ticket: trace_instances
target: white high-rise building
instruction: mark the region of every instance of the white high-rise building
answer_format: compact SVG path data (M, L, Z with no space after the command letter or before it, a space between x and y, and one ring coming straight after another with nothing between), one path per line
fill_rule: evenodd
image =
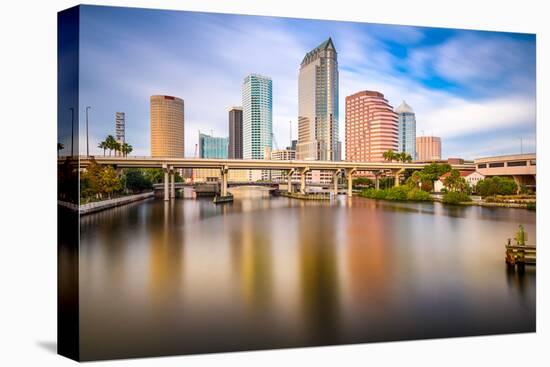
M265 148L272 149L272 82L271 78L256 74L250 74L244 78L242 89L243 129L242 133L243 145L243 159L264 159ZM262 179L262 171L249 170L249 181L255 181Z

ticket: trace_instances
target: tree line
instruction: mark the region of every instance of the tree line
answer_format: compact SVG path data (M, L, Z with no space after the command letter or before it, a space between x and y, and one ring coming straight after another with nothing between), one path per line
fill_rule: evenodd
M125 157L133 151L133 146L125 142L121 144L111 135L108 135L105 140L98 144L98 148L103 149L103 154L105 157L107 149L109 152L110 157L112 152L119 153L124 157Z

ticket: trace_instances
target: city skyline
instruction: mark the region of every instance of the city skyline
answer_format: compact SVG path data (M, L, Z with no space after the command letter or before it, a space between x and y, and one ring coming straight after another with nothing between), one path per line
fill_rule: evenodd
M97 143L113 132L112 117L115 111L126 111L126 140L133 145L135 155L146 155L149 150L149 114L147 101L150 95L163 94L178 96L186 101L185 126L187 131L212 130L216 136L228 136L227 107L239 104L241 79L248 74L256 71L273 79L273 132L280 149L288 144L289 120L294 121L292 135L297 137L298 99L298 67L303 55L325 39L331 37L337 46L340 72L340 88L339 108L342 112L345 96L367 89L382 92L394 107L404 99L415 109L417 122L417 136L436 135L443 139L443 157L456 156L471 159L480 156L520 152L520 143L525 151L535 151L535 100L534 61L535 39L533 35L310 20L201 13L152 11L142 9L112 8L84 6L82 10L81 56L82 64L81 100L83 105L91 105L90 124L90 154L99 154ZM185 156L192 156L197 137L186 133ZM180 52L169 46L182 39L193 40ZM344 141L343 120L339 120L339 140ZM224 47L230 40L232 49L229 55ZM255 58L244 57L251 50L255 51ZM123 19L126 13L132 13L131 22ZM147 26L158 22L162 29ZM79 122L84 123L82 107Z

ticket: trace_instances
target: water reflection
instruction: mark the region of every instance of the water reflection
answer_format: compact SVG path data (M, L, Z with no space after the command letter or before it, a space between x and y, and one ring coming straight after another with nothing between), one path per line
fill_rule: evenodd
M80 280L81 352L84 359L193 353L435 337L535 331L535 270L529 267L524 274L505 271L503 242L522 223L535 243L535 214L525 210L493 209L473 207L447 207L437 204L379 202L365 199L340 197L330 202L311 202L272 197L263 189L232 189L235 199L232 204L216 206L208 199L181 199L166 203L161 200L151 200L81 217Z

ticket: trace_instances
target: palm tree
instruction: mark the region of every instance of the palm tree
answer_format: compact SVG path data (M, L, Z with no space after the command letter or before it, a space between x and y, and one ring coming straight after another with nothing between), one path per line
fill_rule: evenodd
M121 152L123 155L125 157L133 151L133 147L131 145L127 143L123 143L121 147Z
M104 155L105 157L107 147L107 143L104 141L103 141L98 144L98 148L103 149Z
M111 156L111 153L114 149L116 152L118 142L116 140L112 135L108 135L105 140L107 150L108 148L109 150L109 156Z
M57 143L57 156L59 159L59 154L60 150L63 150L64 149L64 145L61 143Z
M411 155L405 152L400 152L402 153L397 154L397 160L402 162L405 163L409 163L413 160L412 159Z
M389 150L383 153L383 158L388 161L391 162L397 158L396 155L397 154L392 151L393 150Z

